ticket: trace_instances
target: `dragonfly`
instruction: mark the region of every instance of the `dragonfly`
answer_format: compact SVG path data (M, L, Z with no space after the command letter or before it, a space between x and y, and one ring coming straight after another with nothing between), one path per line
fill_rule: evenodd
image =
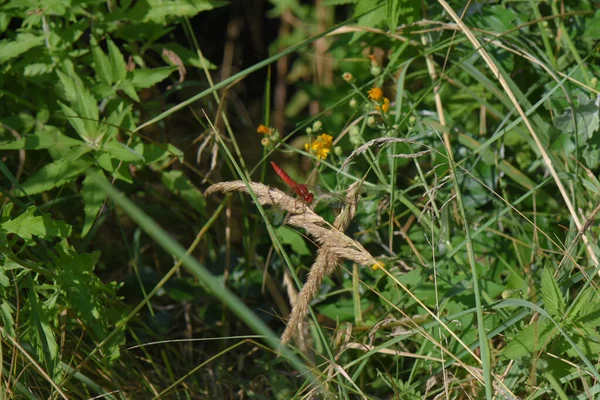
M308 189L304 184L300 184L296 182L279 166L275 162L271 161L271 164L276 173L293 189L298 196L299 196L308 204L312 203L314 196Z

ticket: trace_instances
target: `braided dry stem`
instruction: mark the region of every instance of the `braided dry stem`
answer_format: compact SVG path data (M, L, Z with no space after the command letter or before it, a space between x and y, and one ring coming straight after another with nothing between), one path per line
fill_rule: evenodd
M318 293L324 279L335 270L338 260L345 259L364 265L376 265L377 261L363 246L343 233L356 213L356 206L360 192L361 182L357 182L349 187L346 197L346 204L332 225L325 220L305 205L299 207L299 201L279 190L256 182L249 182L261 205L271 205L286 211L290 214L285 223L292 226L304 229L320 246L316 259L308 275L306 283L300 292L291 312L290 318L281 339L282 344L289 342L301 323L307 312L309 304ZM217 192L248 191L246 184L241 181L231 181L211 185L204 194L209 195Z

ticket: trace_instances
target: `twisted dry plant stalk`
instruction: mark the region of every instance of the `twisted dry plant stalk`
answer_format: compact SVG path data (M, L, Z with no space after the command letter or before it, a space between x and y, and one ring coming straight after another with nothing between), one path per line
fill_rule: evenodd
M227 193L237 191L247 192L250 185L261 205L271 205L289 213L285 224L303 229L313 237L320 247L314 263L309 272L306 283L301 290L295 303L285 330L281 338L282 345L288 343L298 328L307 312L310 302L316 295L325 277L333 272L339 259L346 259L362 265L381 266L369 252L360 244L343 233L356 213L356 206L360 190L361 182L354 183L348 188L345 206L332 225L330 224L303 203L279 190L257 182L251 182L247 185L242 181L229 181L212 185L204 192L207 196L217 192Z

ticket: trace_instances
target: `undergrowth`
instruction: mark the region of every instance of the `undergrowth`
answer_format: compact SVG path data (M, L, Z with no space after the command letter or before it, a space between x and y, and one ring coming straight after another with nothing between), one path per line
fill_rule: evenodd
M0 167L3 177L0 228L1 398L367 398L372 399L471 398L594 398L600 391L600 296L597 291L600 131L598 44L600 16L593 3L485 3L331 0L312 4L272 0L264 17L248 17L248 4L212 1L64 2L49 3L10 1L0 5L0 69ZM274 37L261 60L252 62L240 49L250 41L259 50L264 32ZM222 61L205 57L217 47L216 35L225 37ZM201 23L229 21L203 35ZM297 184L318 184L330 195Z

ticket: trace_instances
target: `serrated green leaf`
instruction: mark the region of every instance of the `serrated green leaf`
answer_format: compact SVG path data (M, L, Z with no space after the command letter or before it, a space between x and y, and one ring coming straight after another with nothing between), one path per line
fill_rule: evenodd
M84 237L88 234L95 221L104 201L106 197L106 193L100 189L96 182L100 180L106 180L106 178L102 172L95 169L88 169L86 178L84 179L81 193L84 203L84 224L83 224L81 236Z
M140 102L141 100L138 95L135 88L129 80L126 80L121 83L118 87L118 89L122 90L125 94L135 101Z
M128 183L133 183L133 179L129 170L128 164L119 162L119 160L112 158L109 153L102 152L97 158L96 160L99 166L113 176L120 180L124 181Z
M44 38L41 36L37 36L26 32L18 34L14 40L7 39L0 41L0 64L4 64L11 59L19 56L31 49L44 43Z
M23 75L29 77L34 77L43 75L51 73L54 71L54 65L47 63L33 63L25 66Z
M161 67L163 68L147 69L137 69L132 72L132 76L131 83L136 89L142 89L149 88L162 81L172 74L171 73L177 69L177 67Z
M562 318L565 307L565 302L555 279L554 279L552 271L549 267L545 267L542 274L541 285L542 298L543 298L545 306L544 307L550 315L559 319Z
M131 112L132 105L127 105L121 110L117 109L112 112L106 120L106 122L101 124L102 128L100 128L104 130L104 136L109 140L115 136L118 132L119 128L123 121Z
M99 115L96 100L90 92L83 84L79 78L75 75L71 77L58 70L56 70L67 98L73 108L68 107L69 112L74 112L75 116L82 117L79 122L75 122L70 121L74 128L78 126L77 131L87 142L94 141L99 137L98 125ZM80 128L82 124L86 129ZM61 107L65 110L61 102ZM74 115L68 115L70 118Z
M85 157L73 160L59 160L48 164L35 173L26 181L20 187L25 191L27 195L31 195L38 194L51 189L61 186L66 183L74 180L88 168L93 162ZM20 196L26 195L21 191L17 191L15 195Z
M0 224L0 229L18 236L25 240L26 244L31 245L35 243L32 239L35 236L45 240L51 240L57 237L66 238L71 234L71 226L63 221L54 221L49 214L36 215L36 206L31 206L24 212L15 218Z
M354 9L354 17L360 16L356 23L359 26L367 26L373 28L380 26L387 18L387 8L381 4L378 5L374 0L358 0ZM350 43L354 43L362 37L367 31L365 30L361 30L353 33Z
M62 134L56 127L48 126L44 127L52 129L46 129L42 132L28 135L14 141L0 144L0 150L16 150L20 149L33 150L38 150L51 148L59 146L64 146L69 147L85 145L85 143L79 140L71 138Z
M127 65L123 55L122 54L119 49L110 38L107 38L108 48L111 68L113 77L114 77L115 81L122 81L126 78L127 72Z
M591 307L591 305L596 304L597 306L596 291L592 288L588 287L579 297L577 301L571 310L571 314L568 316L573 320L579 320L589 314L598 311L598 307Z
M96 73L100 80L107 85L112 85L115 81L109 60L109 59L104 52L98 43L94 36L92 36L90 41L90 45Z
M143 156L134 150L128 147L124 144L115 140L103 144L102 150L111 156L111 157L121 161L130 162L143 162L144 160Z
M37 360L41 362L45 369L45 371L50 373L51 377L56 372L58 356L58 346L51 328L49 324L47 312L41 305L36 291L32 283L29 284L29 306L30 311L29 322L32 327L32 338L34 342L34 349L36 353Z
M59 101L58 103L66 117L68 118L69 123L80 137L85 140L89 140L88 137L88 129L84 119L80 118L76 111L71 108L65 104Z
M11 337L15 337L15 333L14 328L15 325L11 305L4 301L0 306L0 315L2 319L2 325L6 333Z
M551 339L559 333L558 329L550 322L546 320L541 322L537 321L530 325L526 326L511 339L507 346L503 349L501 353L504 358L514 360L526 356L530 356L544 347L547 346Z
M205 212L206 203L202 192L194 186L192 182L184 175L182 171L173 170L171 171L167 171L162 174L162 183L169 191L180 197L196 210L202 214Z
M277 230L278 237L280 238L282 244L287 244L291 246L293 252L299 255L310 255L311 253L309 249L306 245L304 238L297 232L285 226L280 226Z

